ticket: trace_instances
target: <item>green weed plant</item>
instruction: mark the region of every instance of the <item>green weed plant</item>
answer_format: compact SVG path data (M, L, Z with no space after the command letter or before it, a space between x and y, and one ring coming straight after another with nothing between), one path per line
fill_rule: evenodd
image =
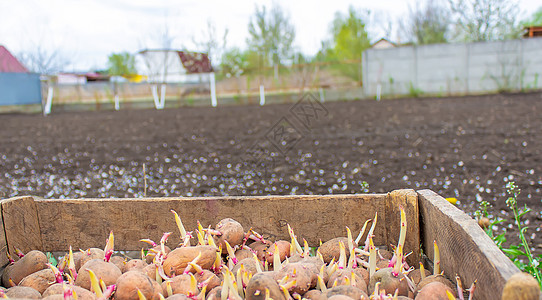
M493 227L498 224L505 221L502 219L490 218L487 208L491 205L486 201L481 201L479 210L474 213L477 218L485 217L490 219L490 225L484 230L495 243L511 260L520 270L530 273L538 282L542 288L542 267L540 263L542 260L542 255L534 256L531 251L526 235L527 226L522 225L522 218L532 210L525 205L522 209L518 207L518 197L520 193L519 187L513 182L508 182L506 186L508 197L505 202L508 208L512 211L515 224L519 231L520 240L518 244L513 244L508 247L503 246L507 242L506 235L506 230L497 235L493 231Z

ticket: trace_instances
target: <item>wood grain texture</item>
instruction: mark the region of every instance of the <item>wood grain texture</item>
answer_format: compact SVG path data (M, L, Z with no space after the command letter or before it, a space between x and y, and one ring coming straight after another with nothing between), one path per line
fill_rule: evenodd
M406 258L408 265L416 265L420 260L420 231L419 218L418 195L414 190L406 189L391 191L388 195L386 206L386 235L388 238L388 245L397 245L400 233L400 208L403 207L405 211L407 222L407 231L404 250L404 255L411 251L414 252Z
M6 254L8 253L8 248L7 243L4 226L4 219L2 215L1 208L1 204L0 207L0 266L8 265L9 261Z
M1 203L2 216L4 225L6 239L9 253L13 255L15 248L19 248L22 252L27 252L31 250L43 250L40 227L36 204L33 197L29 196L24 196L3 200Z
M500 250L478 225L476 221L431 190L418 191L420 206L422 240L424 252L432 259L434 254L433 243L435 239L439 247L441 260L441 268L449 278L454 278L457 273L460 277L464 287L470 286L473 281L478 280L474 299L501 299L502 290L507 279L519 270Z
M346 225L351 229L355 238L366 219L373 218L376 211L383 217L386 213L387 194L361 194L357 195L301 196L230 197L170 198L129 199L36 200L43 239L43 246L46 251L58 251L67 250L70 245L75 248L103 247L110 230L115 233L115 248L125 250L139 250L145 245L138 240L148 238L158 241L164 232L173 232L167 245L175 247L180 240L171 209L178 213L188 231L195 229L197 219L206 227L210 225L214 227L221 219L228 217L234 218L245 227L252 226L254 230L272 239L289 239L287 224L291 225L300 241L304 238L313 246L317 246L320 238L323 242L337 236L346 236ZM378 222L376 230L375 244L387 244L385 222Z

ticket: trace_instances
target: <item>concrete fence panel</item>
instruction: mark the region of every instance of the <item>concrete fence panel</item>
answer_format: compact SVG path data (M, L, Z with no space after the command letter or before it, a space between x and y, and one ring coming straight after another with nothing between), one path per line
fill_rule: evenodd
M375 96L379 87L383 96L416 95L422 93L434 95L456 95L474 93L483 93L503 91L514 91L536 89L542 88L541 78L542 72L542 38L527 39L491 42L483 42L460 44L441 44L418 46L411 46L388 49L368 49L363 54L363 84L365 96Z
M466 78L467 68L466 64L458 64L457 57L464 58L467 54L465 47L462 45L447 45L437 44L416 48L417 74L417 88L421 91L434 94L448 94L456 90L466 90L466 82L462 78Z

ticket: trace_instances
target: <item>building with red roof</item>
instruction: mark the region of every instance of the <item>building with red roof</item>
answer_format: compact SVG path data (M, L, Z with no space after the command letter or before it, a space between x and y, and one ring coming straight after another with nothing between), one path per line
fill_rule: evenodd
M17 73L27 73L29 72L27 68L22 65L17 58L12 55L4 46L0 45L0 72Z
M523 36L525 38L542 37L542 26L527 26L529 27L524 27L525 32Z
M15 58L5 47L0 45L0 106L11 106L16 107L24 105L41 105L42 101L41 94L41 89L40 74L32 73Z

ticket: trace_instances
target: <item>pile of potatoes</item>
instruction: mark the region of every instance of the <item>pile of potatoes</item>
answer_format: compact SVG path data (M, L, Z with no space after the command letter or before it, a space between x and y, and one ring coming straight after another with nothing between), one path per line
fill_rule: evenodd
M346 236L326 241L316 248L309 247L306 241L299 242L293 230L288 226L290 240L269 241L253 230L244 228L239 222L229 218L222 220L213 228L203 228L200 224L193 232L187 232L177 214L173 211L181 236L182 243L174 249L165 246L170 233L166 233L158 244L150 240L141 240L151 245L149 249L141 252L141 258L129 259L114 253L114 235L110 235L105 249L92 248L68 253L60 259L56 266L49 264L47 256L39 251L31 251L25 254L19 253L19 259L6 267L2 275L2 283L5 288L0 293L2 297L22 299L117 299L272 299L277 300L300 299L454 299L459 296L463 300L463 291L459 280L453 283L439 273L437 261L434 274L422 268L408 266L402 253L406 231L406 222L403 211L401 216L402 228L398 244L393 251L375 248L372 238L377 218L367 221L355 240L347 227ZM366 236L364 231L370 221L372 225ZM466 291L474 292L474 286ZM359 243L364 235L364 243Z

